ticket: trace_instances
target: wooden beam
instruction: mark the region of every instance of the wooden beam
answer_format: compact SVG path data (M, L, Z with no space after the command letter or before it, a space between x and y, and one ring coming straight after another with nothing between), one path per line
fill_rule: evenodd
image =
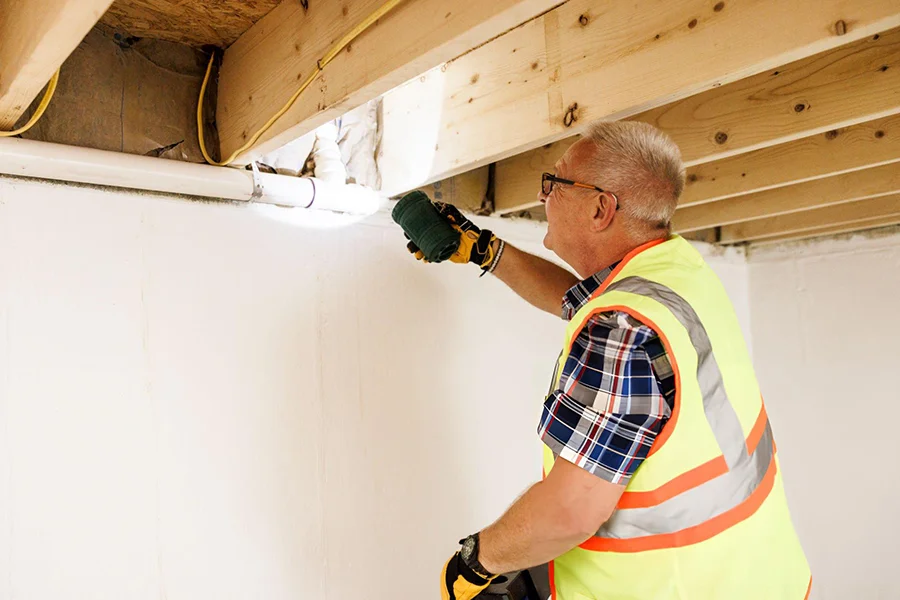
M683 237L688 240L693 241L697 241L714 244L719 242L720 232L720 228L711 228L707 229L684 233Z
M387 173L388 189L409 188L568 137L595 118L623 118L726 84L900 25L900 7L895 0L871 0L850 3L839 0L761 0L750 3L703 0L659 0L644 3L608 2L599 5L595 0L572 0L417 81L411 81L385 97L384 119L385 129L406 127L409 121L423 125L422 132L438 132L434 136L417 133L403 148L391 150L403 156L389 162L403 167L400 173ZM431 92L432 87L442 88L437 102L418 102L418 95Z
M556 163L577 138L568 138L497 162L495 172L496 181L495 194L495 213L501 215L527 209L540 205L537 195L540 189L542 172L554 172Z
M335 59L286 114L263 136L256 147L239 158L237 162L247 162L271 151L404 82L446 61L456 57L550 8L561 0L492 0L488 2L462 2L447 0L408 0L400 4L363 34ZM385 0L362 0L343 2L333 1L310 2L307 10L298 1L286 1L270 12L245 33L226 51L219 79L217 121L222 154L227 157L257 131L284 105L323 56L345 35L383 4Z
M423 186L419 189L425 193L433 200L452 204L464 212L479 213L482 209L483 203L489 190L490 168L486 166L478 169L457 175L447 179Z
M862 232L896 225L900 225L900 214L895 216L882 217L851 223L834 225L816 229L776 236L751 242L751 248L766 245L791 241L796 241L818 237Z
M773 189L680 209L676 213L673 226L677 232L686 232L774 216L900 192L900 162Z
M709 175L709 169L698 165L730 156L849 126L888 115L900 114L900 29L879 34L743 79L632 117L655 125L670 134L679 146L695 180L687 186L682 202L689 204L773 185L761 173L758 185L753 179L737 182ZM520 209L533 201L533 189L542 171L552 170L554 163L577 138L577 136L498 162L496 204L500 212ZM724 165L738 165L736 159Z
M56 71L105 12L113 0L31 0L27 1L0 0L0 130L10 130Z
M834 130L786 143L758 150L749 153L695 166L688 170L686 187L678 206L684 207L843 173L900 161L900 114Z
M900 216L900 193L799 212L721 227L720 243L734 243L776 237L834 226L845 225L882 218Z

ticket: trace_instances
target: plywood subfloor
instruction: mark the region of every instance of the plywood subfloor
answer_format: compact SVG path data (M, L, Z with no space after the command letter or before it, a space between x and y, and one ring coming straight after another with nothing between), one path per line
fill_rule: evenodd
M116 0L101 21L123 35L160 39L199 47L208 44L224 48L233 43L238 37L277 5L282 0Z

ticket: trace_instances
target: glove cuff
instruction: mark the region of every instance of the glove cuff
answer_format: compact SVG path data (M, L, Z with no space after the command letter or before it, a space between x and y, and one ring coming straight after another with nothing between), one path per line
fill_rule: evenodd
M498 244L496 252L489 266L482 272L482 276L486 273L493 273L499 263L501 259L506 245L505 241L501 239Z
M481 230L479 234L478 238L472 248L470 256L470 261L476 264L486 272L490 267L495 258L493 243L498 238L489 230Z

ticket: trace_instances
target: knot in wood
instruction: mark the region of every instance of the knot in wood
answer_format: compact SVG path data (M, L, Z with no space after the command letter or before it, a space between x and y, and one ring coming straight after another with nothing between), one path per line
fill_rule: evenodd
M725 143L728 139L728 135L724 132L720 131L715 134L715 142L721 145Z
M578 103L574 103L568 107L563 120L565 127L571 127L578 119L577 113L578 107Z

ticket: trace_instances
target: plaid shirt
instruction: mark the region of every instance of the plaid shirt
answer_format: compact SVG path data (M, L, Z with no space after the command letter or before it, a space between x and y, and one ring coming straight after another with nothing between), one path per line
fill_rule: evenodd
M612 483L625 485L645 458L656 437L671 415L675 392L674 373L656 332L624 312L615 311L593 315L577 334L557 385L545 401L538 432L543 442L558 456ZM615 267L614 265L573 286L563 298L562 318L568 321L586 304Z

